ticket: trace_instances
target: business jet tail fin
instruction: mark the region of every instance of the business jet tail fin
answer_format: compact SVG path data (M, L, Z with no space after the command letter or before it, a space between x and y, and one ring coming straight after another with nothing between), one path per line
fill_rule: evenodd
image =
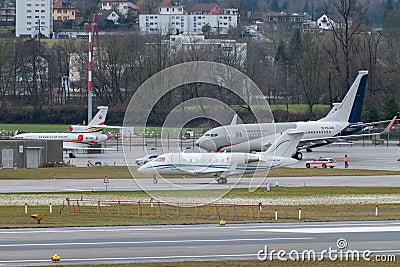
M265 153L281 157L291 158L292 156L296 151L296 149L300 141L304 134L304 132L303 131L299 131L292 129L288 129L271 145Z

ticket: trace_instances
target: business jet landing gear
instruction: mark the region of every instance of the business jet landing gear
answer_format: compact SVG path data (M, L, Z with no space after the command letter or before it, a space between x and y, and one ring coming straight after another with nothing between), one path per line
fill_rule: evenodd
M76 157L73 153L69 153L69 158L76 158Z
M218 184L223 184L227 183L227 178L223 177L219 177L215 180L217 180Z
M302 160L303 156L301 152L296 152L293 156L293 158L298 160Z

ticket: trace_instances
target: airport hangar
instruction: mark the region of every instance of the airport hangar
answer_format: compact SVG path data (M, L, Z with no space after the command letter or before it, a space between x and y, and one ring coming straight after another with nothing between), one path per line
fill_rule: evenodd
M38 168L57 165L63 162L63 142L60 140L19 140L12 139L8 140L0 140L0 168Z

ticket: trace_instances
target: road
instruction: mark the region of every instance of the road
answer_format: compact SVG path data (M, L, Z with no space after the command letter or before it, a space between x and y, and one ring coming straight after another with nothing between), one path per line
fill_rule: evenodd
M221 226L217 225L163 226L84 227L74 228L0 229L0 237L0 265L14 266L41 265L51 264L50 256L56 254L61 255L61 262L67 264L86 264L171 261L192 260L196 261L209 260L244 259L257 259L257 254L267 246L268 251L275 261L279 260L275 251L284 250L288 253L293 250L300 252L307 250L314 250L319 258L324 250L331 251L330 255L333 259L352 251L358 250L361 258L364 251L368 257L368 250L373 255L400 255L400 221L368 222L359 222L299 223L280 223L240 224ZM325 251L324 257L330 257ZM340 238L341 242L337 244Z

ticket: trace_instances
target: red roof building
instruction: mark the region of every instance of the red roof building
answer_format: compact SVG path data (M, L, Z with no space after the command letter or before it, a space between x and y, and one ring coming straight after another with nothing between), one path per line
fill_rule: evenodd
M201 15L220 15L224 14L224 11L222 7L218 4L197 4L191 9L190 14Z
M69 0L56 0L53 4L53 20L58 21L60 21L75 20L76 16L76 9Z

